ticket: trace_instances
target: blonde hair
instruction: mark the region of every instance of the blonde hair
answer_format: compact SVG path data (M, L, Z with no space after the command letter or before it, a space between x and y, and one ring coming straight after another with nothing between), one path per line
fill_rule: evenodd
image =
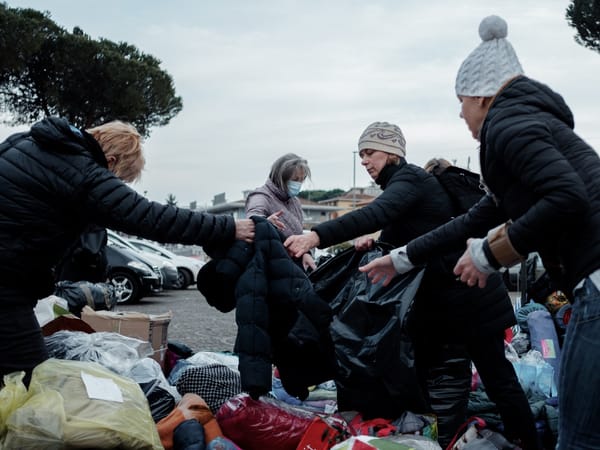
M133 125L119 121L112 121L87 130L99 144L103 151L107 159L111 156L115 158L115 163L111 169L116 176L127 182L132 182L138 180L145 165L145 159L142 151L141 136Z

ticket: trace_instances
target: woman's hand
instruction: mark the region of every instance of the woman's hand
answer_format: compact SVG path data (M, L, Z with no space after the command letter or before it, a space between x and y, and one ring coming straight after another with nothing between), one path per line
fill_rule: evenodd
M302 266L305 271L309 269L314 270L316 269L316 264L311 254L309 253L305 253L302 257Z
M291 257L295 258L299 258L313 248L318 246L320 244L320 240L318 234L312 230L310 233L301 235L293 235L289 237L285 240L284 245Z
M255 224L253 220L249 219L240 219L235 221L236 230L235 233L235 239L244 241L250 243L254 241L255 233Z
M367 276L372 283L375 284L381 281L383 282L383 286L387 286L397 273L395 269L390 255L386 255L375 259L363 266L359 266L359 271L367 274Z
M476 285L483 289L486 286L487 280L489 274L479 271L473 261L470 250L472 239L467 240L467 249L458 261L454 268L454 274L458 276L461 281L465 283L470 287L472 287Z
M375 242L373 238L369 236L363 236L354 240L354 246L357 251L366 251L372 248Z
M285 225L279 218L284 212L283 210L280 210L276 212L267 217L267 220L272 224L279 230L282 231L286 228Z

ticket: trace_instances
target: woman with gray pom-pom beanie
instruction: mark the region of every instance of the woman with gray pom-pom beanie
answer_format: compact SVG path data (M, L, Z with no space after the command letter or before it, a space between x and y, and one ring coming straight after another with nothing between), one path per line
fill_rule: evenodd
M560 371L558 375L559 419L558 449L600 448L600 429L596 426L600 412L600 385L597 381L600 364L600 157L594 149L575 133L573 114L562 97L547 86L525 76L513 48L506 39L507 27L505 20L491 15L482 21L479 30L482 42L463 62L457 74L455 88L461 107L460 113L473 137L479 141L481 173L489 193L467 213L395 250L390 255L375 260L361 268L375 282L409 270L423 263L431 255L468 240L468 248L455 267L454 273L470 286L484 286L490 273L523 261L530 252L538 251L556 288L568 294L573 307L561 353Z

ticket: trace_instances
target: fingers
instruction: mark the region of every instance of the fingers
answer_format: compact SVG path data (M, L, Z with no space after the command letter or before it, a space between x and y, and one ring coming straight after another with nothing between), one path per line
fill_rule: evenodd
M364 251L368 250L373 246L374 240L371 238L359 238L355 241L354 245L356 250L359 251Z
M383 266L380 266L379 258L365 265L358 268L359 271L367 274L367 277L373 285L382 282L382 286L387 286L395 274L396 273L392 273Z
M242 219L235 222L235 239L244 241L250 243L254 242L255 234L255 226L254 222L250 219Z
M302 256L303 267L305 271L309 269L314 270L316 269L316 265L313 258L312 257L309 253L307 253Z
M454 268L454 274L457 275L457 279L461 281L470 287L478 286L480 288L484 288L487 283L487 274L483 273L476 269L472 262L463 255L459 260Z
M287 248L288 252L291 256L295 258L299 258L310 250L310 246L306 245L305 241L305 237L301 235L294 235L287 238L284 243L284 247Z

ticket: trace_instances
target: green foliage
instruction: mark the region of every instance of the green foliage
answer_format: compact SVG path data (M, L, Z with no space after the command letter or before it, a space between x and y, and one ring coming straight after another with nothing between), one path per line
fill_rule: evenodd
M177 201L175 195L171 193L169 193L165 201L166 204L170 206L176 207L177 205Z
M317 202L337 197L343 194L345 191L338 189L331 190L311 190L301 191L298 196L302 198Z
M600 0L573 0L566 10L566 17L569 24L577 30L577 34L574 40L579 44L600 53Z
M76 26L71 34L52 21L48 12L43 13L30 9L9 8L6 4L0 4L0 93L0 110L9 113L11 118L5 121L9 125L28 124L50 115L62 116L78 127L87 128L112 120L121 120L132 123L143 135L148 136L151 127L166 125L182 108L182 99L176 96L172 77L160 68L160 61L152 56L142 53L135 47L126 43L115 43L105 39L93 40Z

